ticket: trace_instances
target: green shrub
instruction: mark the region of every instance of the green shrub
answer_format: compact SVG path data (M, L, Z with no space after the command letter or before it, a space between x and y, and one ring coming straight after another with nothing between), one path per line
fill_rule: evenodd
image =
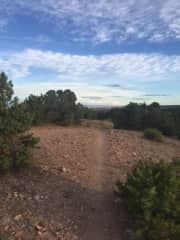
M85 109L81 104L77 103L77 99L75 93L69 90L62 91L60 90L56 91L54 90L50 90L45 93L46 94L42 94L39 96L31 95L25 100L25 104L28 110L33 116L33 123L37 125L37 124L41 124L52 123L64 125L64 126L79 125Z
M163 142L163 136L161 132L159 130L155 129L149 129L151 128L147 129L144 131L144 137L147 139L160 142Z
M4 73L0 73L0 170L6 169L25 166L28 162L31 151L35 144L37 144L39 140L38 138L34 138L32 134L25 133L30 129L31 125L31 121L32 119L30 115L26 110L25 105L19 102L17 98L13 98L13 86L11 82L12 81L8 81L7 77Z
M123 200L124 205L126 206L130 217L134 224L137 239L150 240L176 240L180 239L180 167L180 161L177 160L171 163L166 163L162 161L157 163L149 162L140 162L133 168L132 172L128 176L126 183L117 182L117 192L118 200Z
M146 103L137 104L139 103L134 103L130 102L127 106L120 108L116 108L110 109L108 113L106 113L105 117L109 119L112 119L114 126L114 128L121 129L135 130L142 131L147 128L154 128L160 130L164 135L169 136L177 136L179 130L180 114L180 108L179 106L169 107L162 107L159 103L155 102L149 105L144 104Z

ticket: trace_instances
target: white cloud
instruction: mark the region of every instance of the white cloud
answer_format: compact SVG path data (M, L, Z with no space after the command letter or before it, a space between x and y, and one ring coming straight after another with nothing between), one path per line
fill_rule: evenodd
M164 7L161 9L160 14L161 19L166 23L168 27L170 32L177 38L180 38L180 1L176 0L167 0L169 1L165 1Z
M28 49L21 52L17 52L4 54L4 56L0 58L0 69L9 73L14 78L24 77L30 75L35 70L47 70L56 73L61 79L84 80L85 81L91 79L95 81L101 78L105 80L112 79L132 78L136 79L136 77L143 80L146 79L151 79L151 76L155 75L156 77L161 76L167 76L172 73L173 74L180 73L180 56L175 55L169 56L158 54L113 54L97 56L93 55L86 56L67 54L58 52L37 50L35 49Z
M127 33L130 34L135 34L136 33L136 29L134 27L128 26L126 30Z
M180 56L175 55L169 56L157 54L113 54L97 56L93 55L85 56L60 53L61 52L45 51L34 49L29 49L19 52L3 53L3 55L0 59L0 71L5 71L13 81L15 85L16 94L22 98L27 96L32 93L35 94L39 94L50 89L69 88L77 93L79 101L85 103L94 104L94 102L102 105L110 103L116 105L119 101L123 104L130 100L126 99L136 99L147 93L137 87L136 88L137 83L148 81L150 82L154 79L161 80L163 85L163 79L170 76L177 76L180 72ZM92 96L97 99L87 99L86 96ZM49 73L53 74L53 78L47 77ZM112 96L122 96L119 99ZM42 76L37 75L37 70Z
M102 43L107 42L111 40L112 38L113 32L109 31L110 30L105 28L103 29L98 30L95 36L95 40L98 44L99 42Z
M68 30L74 39L93 40L91 41L105 42L113 40L118 41L116 42L127 40L133 35L134 38L144 38L151 41L162 41L170 39L180 39L180 0L158 0L154 1L150 0L101 0L72 0L67 2L66 0L33 0L29 1L23 0L0 0L1 7L0 12L1 15L0 20L0 27L4 20L4 24L10 17L18 12L18 14L30 14L34 13L33 18L35 15L37 20L51 22L56 25L56 28L66 28L70 21L71 26Z

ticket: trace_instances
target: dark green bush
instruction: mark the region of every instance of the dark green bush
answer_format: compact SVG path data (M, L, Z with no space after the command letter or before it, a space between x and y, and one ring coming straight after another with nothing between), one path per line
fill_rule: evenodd
M69 90L62 91L60 90L56 91L52 90L50 90L44 94L42 94L39 96L31 95L25 100L25 104L28 110L33 116L33 124L41 124L52 123L59 124L67 126L72 125L78 125L85 114L85 108L80 104L76 102L77 100L75 93Z
M30 115L26 110L24 103L19 103L17 98L13 98L13 86L11 82L12 81L8 81L7 77L3 72L0 75L0 169L6 169L25 166L28 162L29 157L31 152L31 150L34 146L39 140L38 138L34 138L32 134L25 133L30 129L31 125L31 121L32 119Z
M157 163L151 162L140 162L133 168L132 172L128 176L126 183L117 182L117 194L118 200L123 200L124 205L126 206L130 217L134 225L135 230L137 239L150 240L176 240L180 239L180 167L180 161L177 160L171 163L166 163L162 161Z
M180 106L168 107L164 107L155 102L149 105L144 104L146 103L139 104L130 102L127 106L120 108L113 108L103 116L108 119L112 119L114 126L114 128L120 129L137 130L143 131L148 128L154 128L160 130L163 134L171 137L172 136L177 136L180 129L179 130L180 114Z
M144 137L147 139L160 142L163 142L163 136L161 132L159 130L155 129L146 129L144 132Z

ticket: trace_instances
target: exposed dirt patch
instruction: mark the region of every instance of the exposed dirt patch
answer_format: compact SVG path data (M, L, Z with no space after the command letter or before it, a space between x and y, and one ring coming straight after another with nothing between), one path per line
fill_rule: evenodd
M144 139L143 133L139 132L122 130L111 130L109 137L111 144L110 148L112 152L111 156L112 168L116 165L117 172L114 177L120 176L121 180L124 180L128 171L137 161L142 160L147 160L160 161L158 160L170 161L174 158L180 158L180 141L175 139L165 138L165 141L162 143L151 141Z
M38 149L35 150L33 158L33 168L28 170L22 170L16 173L5 174L0 177L0 206L0 239L16 239L29 240L34 239L95 240L113 240L128 239L126 229L128 228L126 216L122 208L119 216L114 200L113 191L114 183L118 178L125 179L127 171L134 163L140 159L161 159L168 160L176 156L180 156L180 141L166 139L165 143L156 143L144 140L141 133L125 131L95 129L91 128L66 128L55 126L34 127L33 131L36 135L41 137L41 142Z

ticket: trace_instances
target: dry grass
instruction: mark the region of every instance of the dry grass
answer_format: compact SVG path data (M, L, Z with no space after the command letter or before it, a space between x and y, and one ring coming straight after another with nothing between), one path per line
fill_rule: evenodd
M82 120L81 122L81 126L86 127L94 128L105 129L111 129L113 128L113 124L112 121L104 120L103 121L99 120Z

